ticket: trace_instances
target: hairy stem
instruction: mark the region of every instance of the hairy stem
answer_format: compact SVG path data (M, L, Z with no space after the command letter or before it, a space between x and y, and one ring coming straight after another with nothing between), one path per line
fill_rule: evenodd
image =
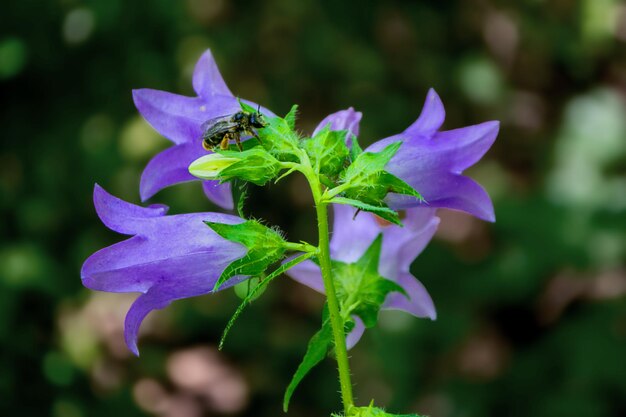
M327 205L322 199L322 187L318 177L311 167L308 158L302 161L306 169L300 170L306 177L310 184L316 208L319 236L318 251L317 255L319 260L327 300L334 341L336 358L338 367L340 386L345 415L349 415L349 411L354 406L350 370L346 345L346 338L344 330L344 321L341 315L339 304L332 275L329 244L328 212Z

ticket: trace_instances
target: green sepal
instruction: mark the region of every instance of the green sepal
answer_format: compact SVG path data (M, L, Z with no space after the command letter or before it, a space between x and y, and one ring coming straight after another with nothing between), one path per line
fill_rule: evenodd
M401 146L403 142L394 142L379 152L363 152L359 153L349 168L345 172L344 179L347 183L359 177L367 176L384 171L385 166L397 152Z
M247 291L243 300L227 324L223 332L220 340L218 349L222 350L226 338L235 322L246 307L263 293L269 284L269 283L292 267L314 256L314 253L305 253L281 265L271 273L262 279L261 279L259 283ZM250 280L248 280L235 286L235 291L239 285L244 284Z
M405 290L395 282L385 278L379 274L378 270L382 244L382 234L380 234L356 263L349 264L337 261L332 261L334 278L336 285L337 295L340 301L342 317L347 317L354 315L360 317L366 327L371 329L376 323L380 309L388 294L394 292L399 292L407 296Z
M291 130L295 130L295 124L297 116L298 106L297 104L294 104L287 115L284 118L288 126Z
M229 224L210 222L204 222L218 234L227 240L244 245L248 250L245 256L234 261L227 266L222 273L214 286L213 291L217 291L221 285L234 276L238 275L251 276L260 276L272 264L280 260L283 256L285 252L285 241L280 233L261 224L254 220L249 220L245 222L237 224Z
M256 130L262 141L264 148L282 162L296 162L298 159L296 152L300 138L294 129L297 106L294 106L285 118L277 117L266 117L267 126Z
M358 141L357 137L354 135L352 135L351 138L350 157L351 161L354 161L363 151L363 150L359 144Z
M327 308L325 305L321 329L310 339L307 350L303 358L285 392L283 403L283 410L287 413L290 400L296 388L303 379L310 371L326 357L333 343L333 338L332 329L329 316L327 312Z
M371 212L377 215L383 219L399 226L402 227L403 225L397 212L391 209L385 205L379 206L366 203L358 200L341 197L335 197L329 201L331 203L335 203L339 204L350 205L359 209L363 211Z
M330 123L319 131L311 138L303 142L303 147L307 153L316 172L330 177L334 177L342 171L350 152L345 143L345 139L348 132L345 130L330 130Z
M375 206L383 206L382 201L389 192L395 193L409 195L417 198L421 200L422 196L408 184L399 178L386 171L385 166L397 152L401 146L403 142L396 142L386 146L381 152L362 152L358 154L350 166L342 173L341 177L342 183L347 184L343 192L345 197L360 201ZM355 145L353 141L353 150Z
M222 182L226 182L236 178L253 183L260 186L264 185L271 180L278 176L282 168L280 162L264 149L261 147L257 146L248 150L242 151L218 151L219 154L232 158L239 157L239 161L221 170L218 175L218 179Z

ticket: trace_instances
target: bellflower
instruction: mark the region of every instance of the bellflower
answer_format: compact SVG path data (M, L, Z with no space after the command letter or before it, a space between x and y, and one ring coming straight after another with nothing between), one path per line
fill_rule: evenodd
M486 191L477 183L468 177L461 175L463 171L480 160L494 142L499 130L499 121L490 121L475 125L447 131L439 131L445 119L445 112L441 99L432 88L428 93L423 109L418 119L403 132L381 140L368 147L366 151L377 152L394 142L403 141L402 145L386 167L390 173L400 178L417 190L423 196L424 202L407 195L389 194L385 200L391 208L398 210L424 205L454 209L464 211L486 221L495 221L493 205Z
M431 298L424 287L409 271L410 265L426 246L434 234L439 223L439 218L435 216L435 209L424 207L413 208L406 211L406 216L403 220L404 227L393 225L382 220L371 213L361 212L354 218L357 209L347 205L333 204L334 220L330 245L331 259L347 263L354 263L362 256L378 235L382 233L383 237L379 268L379 273L384 277L399 284L405 291L409 298L400 292L389 293L381 309L392 309L405 311L417 317L427 317L433 320L436 318L436 311ZM288 270L287 274L297 281L323 293L324 289L320 267L312 261L308 260ZM355 345L363 334L365 328L359 317L354 317L356 326L346 339L349 348Z
M167 149L156 155L147 165L141 177L140 186L140 195L143 202L165 187L179 183L196 180L188 171L189 163L206 154L201 144L202 124L211 119L235 113L241 109L236 97L229 90L220 73L211 52L207 50L200 58L195 67L192 80L192 84L197 96L189 97L151 89L141 89L133 90L134 103L140 113L149 124L162 135L173 142L174 146ZM203 189L208 198L223 208L232 209L233 203L230 183L219 184L219 181L203 181ZM274 116L267 109L261 108L264 114ZM256 108L257 104L242 100Z
M118 199L96 184L94 191L94 203L98 216L109 229L132 237L96 252L83 263L81 274L83 284L90 289L111 292L137 292L141 293L128 311L125 322L125 340L130 350L138 356L137 337L141 322L151 310L164 308L175 300L210 293L221 273L228 264L244 255L247 250L241 245L224 239L203 223L207 221L232 224L240 223L242 219L230 215L215 213L197 213L166 216L167 207L160 205L141 207ZM225 284L224 289L240 281L242 277L236 277Z

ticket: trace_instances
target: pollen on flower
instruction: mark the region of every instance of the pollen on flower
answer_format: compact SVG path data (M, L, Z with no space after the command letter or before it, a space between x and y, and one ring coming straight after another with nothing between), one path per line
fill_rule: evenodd
M206 107L207 106L203 105L201 106L200 107L200 111L204 112L206 111Z

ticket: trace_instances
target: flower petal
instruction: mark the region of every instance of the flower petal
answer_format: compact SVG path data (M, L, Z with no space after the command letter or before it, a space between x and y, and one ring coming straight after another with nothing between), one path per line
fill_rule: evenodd
M296 281L313 289L323 294L325 293L320 267L311 260L306 260L294 266L287 271L286 274Z
M491 121L480 124L436 133L432 140L440 153L445 153L446 160L450 161L450 166L453 172L460 173L480 160L493 144L499 132L499 121Z
M402 272L398 275L397 283L404 288L408 295L409 299L403 294L397 292L389 294L382 308L389 309L400 310L405 311L417 317L427 317L432 320L436 320L436 312L433 301L423 285L409 272Z
M374 217L370 213L362 212L355 216L356 210L353 206L338 204L333 204L333 224L332 235L330 246L331 258L348 263L356 262L365 251L371 244L381 231Z
M137 89L132 91L136 108L148 123L160 134L177 144L185 143L200 137L202 133L200 126L203 121L218 116L207 110L205 101L196 97L188 97L151 89Z
M128 347L136 356L140 356L137 345L138 334L140 326L146 316L152 311L156 309L161 309L169 305L172 301L185 298L202 295L211 292L212 286L206 281L197 277L194 280L186 279L184 281L168 283L164 285L159 285L152 287L145 293L140 295L134 302L126 315L124 336Z
M351 316L355 322L355 326L352 330L346 337L346 346L348 350L353 348L358 342L364 333L365 329L365 326L362 320L357 316Z
M198 179L189 173L188 168L191 162L206 153L199 143L187 143L187 144L175 146L162 151L150 160L143 172L140 181L140 195L143 202L164 188L172 185Z
M90 289L113 292L143 292L129 312L126 325L126 339L130 349L137 354L136 338L140 323L151 310L164 307L176 299L198 295L210 292L224 268L231 262L245 255L246 248L239 244L225 240L203 223L207 221L232 224L244 221L238 217L216 213L200 213L166 216L164 207L144 208L125 202L110 195L97 185L94 191L94 201L99 215L108 227L119 232L136 235L126 240L100 250L89 257L82 266L81 277L84 285ZM236 277L228 281L227 286L233 285L247 277Z
M405 227L400 227L395 225L391 225L380 228L383 235L383 242L379 270L382 276L394 279L398 276L399 271L408 271L411 264L427 245L433 237L439 223L439 218L435 216L436 209L429 207L414 207L406 210L406 217L402 220Z
M210 50L206 50L198 60L194 69L192 84L195 91L199 96L206 98L217 95L233 96L222 77L212 54Z
M218 181L203 181L202 185L205 194L209 199L220 207L227 210L231 210L234 208L234 204L231 187L231 183L224 183L222 184Z
M167 206L161 205L155 205L148 207L141 207L124 201L110 194L100 186L97 183L94 188L93 199L95 208L99 217L108 228L119 233L131 235L139 232L147 219L164 216L168 210Z
M442 102L438 94L431 88L428 92L422 111L418 119L403 132L407 135L419 135L428 137L430 136L440 129L445 119L445 110Z
M421 193L427 202L421 203L413 197L395 194L389 194L385 200L391 208L399 210L415 207L419 205L433 207L447 208L464 211L486 221L493 222L495 218L493 205L489 196L481 186L471 179L458 174L432 171L428 172L420 172L416 170L407 172L403 169L404 173L400 174L393 172Z

